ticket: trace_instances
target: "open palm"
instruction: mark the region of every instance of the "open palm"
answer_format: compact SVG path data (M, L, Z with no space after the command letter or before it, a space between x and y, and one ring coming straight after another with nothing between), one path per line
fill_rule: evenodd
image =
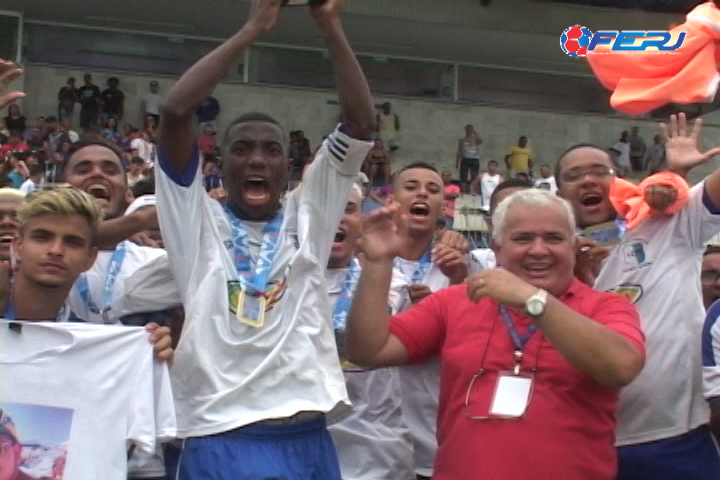
M384 207L372 212L363 222L363 232L358 244L359 250L364 254L364 258L369 261L381 261L395 258L399 253L402 246L402 241L396 219L398 205Z
M702 118L697 118L693 129L688 135L687 130L687 120L684 113L680 113L680 115L671 115L669 131L666 123L661 123L661 130L665 143L667 164L669 170L687 173L691 169L705 162L715 155L720 154L720 147L716 147L703 153L698 148L698 142L702 128Z

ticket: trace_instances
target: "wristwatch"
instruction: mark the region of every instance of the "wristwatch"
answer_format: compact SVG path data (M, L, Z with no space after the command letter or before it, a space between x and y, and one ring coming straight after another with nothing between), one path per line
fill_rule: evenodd
M537 318L543 315L545 311L547 300L548 292L542 289L538 289L538 291L526 300L525 305L525 311L529 317Z

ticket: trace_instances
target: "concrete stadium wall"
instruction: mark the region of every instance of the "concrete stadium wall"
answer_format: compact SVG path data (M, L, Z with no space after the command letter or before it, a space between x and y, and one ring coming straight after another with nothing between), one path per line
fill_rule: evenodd
M559 154L569 146L581 142L590 142L605 146L614 144L621 131L637 125L646 142L650 142L657 129L656 123L626 118L516 110L504 108L425 101L421 100L377 97L376 102L390 101L401 120L400 148L394 158L394 169L413 161L428 161L442 168L453 168L457 139L462 135L464 124L473 123L485 142L482 152L484 160L494 159L501 161L508 148L522 135L527 136L539 162L553 165ZM239 84L220 84L214 95L220 101L223 111L219 119L220 128L238 114L250 111L262 111L277 117L288 130L303 129L314 147L334 126L339 116L339 107L334 92ZM20 104L27 117L56 114L57 109L56 93L70 75L82 83L83 70L35 65L26 65L24 86L28 95ZM102 87L109 76L117 76L126 95L126 122L140 124L140 98L148 89L149 80L159 79L162 94L167 91L175 80L123 73L91 72L98 87ZM720 145L720 126L708 126L703 137L704 148ZM720 166L718 159L711 159L708 163L695 171L692 180L696 180Z

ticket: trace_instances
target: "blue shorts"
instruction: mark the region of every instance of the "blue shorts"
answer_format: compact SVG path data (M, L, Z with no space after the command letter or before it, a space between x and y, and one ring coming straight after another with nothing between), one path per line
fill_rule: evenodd
M273 426L254 424L213 436L190 438L185 440L178 467L178 480L342 480L335 448L327 428L325 418L292 425Z
M623 446L618 448L619 470L617 480L709 480L720 479L720 456L708 425L703 425L683 435L662 440L634 445Z

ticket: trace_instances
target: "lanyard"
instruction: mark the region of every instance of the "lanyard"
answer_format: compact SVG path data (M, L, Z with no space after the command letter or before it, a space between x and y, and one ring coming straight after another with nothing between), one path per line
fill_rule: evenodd
M90 291L89 282L85 273L81 274L76 283L77 290L90 312L96 315L107 315L111 309L112 297L112 289L121 271L127 251L127 242L122 242L116 246L111 259L105 282L102 299L102 309L100 309L92 298Z
M431 255L430 250L427 250L420 259L417 267L410 279L410 284L417 284L423 281L432 263ZM395 266L403 275L407 281L407 277L404 272L401 266L399 261L396 257L395 262Z
M351 303L353 293L357 284L359 268L359 263L357 259L353 258L345 276L339 296L333 312L333 326L335 331L344 331L346 326L347 316Z
M280 228L283 220L281 213L265 225L263 232L263 241L261 246L260 253L253 272L250 255L248 235L241 220L225 205L224 207L232 228L235 263L237 272L245 279L243 289L255 296L263 295L267 287L269 278L278 248Z
M500 315L515 346L514 355L514 371L515 375L519 375L523 356L523 350L525 346L537 330L537 325L533 323L528 329L525 335L521 336L515 327L513 322L507 309L504 305L500 305L499 308Z

